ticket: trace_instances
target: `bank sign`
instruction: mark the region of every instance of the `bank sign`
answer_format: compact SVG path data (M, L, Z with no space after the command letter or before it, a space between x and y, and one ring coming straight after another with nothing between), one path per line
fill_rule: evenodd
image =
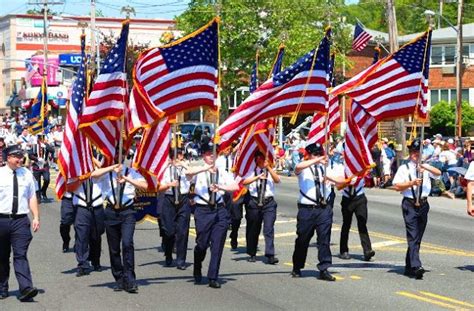
M59 62L60 66L80 66L81 60L81 54L59 54Z

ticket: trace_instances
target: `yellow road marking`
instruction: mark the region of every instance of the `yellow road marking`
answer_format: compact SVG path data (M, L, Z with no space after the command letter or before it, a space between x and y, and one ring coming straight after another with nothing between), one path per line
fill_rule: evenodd
M383 247L396 245L404 243L405 242L390 240L386 241L384 241L373 243L372 244L372 248L381 248Z
M289 262L285 262L284 265L293 267L293 264Z
M456 304L472 308L474 308L474 304L462 301L452 298L436 294L429 292L424 291L420 291L418 292L426 296L427 296L441 300Z
M352 275L349 277L353 280L360 280L363 278L361 277L356 275Z
M344 277L336 275L332 275L335 277L336 281L339 281L344 280Z
M457 309L459 308L455 305L453 305L446 303L442 302L432 299L417 295L409 292L403 291L397 291L396 293L399 295L417 300L430 303L435 305L443 307L449 309Z

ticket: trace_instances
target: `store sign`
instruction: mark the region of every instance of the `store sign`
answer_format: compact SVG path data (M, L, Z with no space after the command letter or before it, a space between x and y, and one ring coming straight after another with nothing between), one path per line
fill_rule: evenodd
M81 60L81 54L60 54L59 57L59 64L62 66L80 66Z
M57 74L59 66L59 60L57 56L48 56L47 77L47 82L49 86L54 86L59 85L60 79L60 75ZM44 60L42 55L36 56L31 57L31 63L33 67L37 74L33 75L30 82L32 86L41 86L42 81L43 67L43 62Z
M16 37L18 42L43 42L43 36L44 38L43 32L39 32L31 31L33 32L25 31L18 31ZM60 32L49 32L48 35L48 41L53 43L56 42L69 42L69 34Z

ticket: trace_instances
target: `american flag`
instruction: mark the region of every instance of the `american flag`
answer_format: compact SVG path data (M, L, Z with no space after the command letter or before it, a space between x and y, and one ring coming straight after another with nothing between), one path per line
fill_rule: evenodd
M355 26L353 39L352 48L353 50L358 51L362 51L367 45L369 41L372 37L367 31L365 31L361 24L358 21Z
M354 176L363 176L369 169L373 162L370 150L374 146L378 139L377 122L364 108L355 101L352 101L351 112L348 118L348 127L345 136L344 152L345 170L345 178L351 178ZM379 59L380 49L376 47L374 55L373 63L377 63ZM359 178L355 181L354 186L357 187L363 182L363 178Z
M48 124L48 120L46 116L48 99L47 92L47 79L45 75L42 80L42 84L39 91L37 96L32 102L31 106L28 107L28 113L27 111L29 132L33 135L41 133L46 129Z
M39 74L36 69L33 65L31 61L31 58L27 58L26 60L25 58L25 66L26 68L25 79L27 83L31 83L31 79L37 74Z
M328 119L328 135L333 132L335 128L340 125L341 121L341 116L338 96L329 95L328 105L328 109L327 114L316 112L313 116L311 127L307 139L307 145L314 143L324 144L326 140L325 130L326 124L326 116ZM334 69L335 60L335 56L333 53L331 60L329 70L329 75L331 83L331 86L335 86Z
M80 118L83 106L85 94L86 77L85 35L81 35L81 62L76 79L73 84L72 88L71 101L68 108L64 132L63 133L63 142L60 149L58 157L58 164L60 172L56 181L56 195L61 199L66 189L67 181L71 179L80 179L89 174L93 169L91 149L88 140L82 132L78 130L78 119Z
M379 61L367 69L333 90L333 95L336 95L344 91L349 96L359 103L370 114L378 121L385 119L403 117L415 113L422 118L426 118L427 108L427 101L431 36L431 31L429 31L401 48L398 51Z
M127 115L127 133L129 137L134 135L138 130L144 127L149 127L162 118L164 113L149 105L144 98L145 94L139 92L139 86L134 86L132 89L126 111Z
M252 67L251 71L249 87L249 92L252 93L258 88L258 72L259 54L257 50L256 56L256 60Z
M247 127L260 121L284 114L293 113L298 110L304 112L325 111L328 97L327 93L328 81L329 52L330 48L330 30L321 41L317 50L313 50L309 52L292 65L286 68L265 82L240 105L224 122L217 130L222 148L229 146L232 142L244 132Z
M126 58L126 51L129 29L129 21L123 22L121 33L119 39L109 52L103 63L100 73L93 86L91 94L87 100L80 119L79 128L101 152L105 157L108 163L113 162L115 156L116 148L120 139L120 119L124 116L125 103L127 94L125 66Z
M162 47L151 49L141 54L135 66L134 84L140 86L145 91L148 104L162 111L169 116L181 112L195 109L201 106L216 107L218 76L218 20L214 19L205 26L190 35Z
M140 171L145 177L150 184L150 177L155 175L157 180L161 180L169 158L169 154L171 139L171 128L168 117L165 117L149 128L145 128L143 134L139 149L136 153L133 162L133 167Z

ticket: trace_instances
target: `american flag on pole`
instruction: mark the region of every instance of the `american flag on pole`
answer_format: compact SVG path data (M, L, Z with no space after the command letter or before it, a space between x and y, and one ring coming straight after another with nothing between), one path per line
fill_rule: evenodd
M256 58L256 62L253 64L251 72L249 88L249 92L252 93L258 88L258 71L259 55L257 50Z
M379 61L367 69L341 85L333 89L331 93L337 95L344 92L355 100L370 114L378 121L388 119L402 117L415 113L421 118L425 118L427 113L427 102L429 67L431 40L431 31L427 31L426 33L399 49L398 51Z
M307 145L314 143L324 144L326 139L325 131L326 123L326 118L328 118L328 134L332 133L336 127L340 125L341 121L341 116L338 96L329 95L328 105L328 109L327 113L316 112L313 116L312 122L309 133L307 139ZM335 86L334 72L335 56L334 53L331 58L329 73L330 78L331 82L331 86Z
M373 161L370 150L374 146L378 139L377 121L360 105L356 101L352 101L351 112L348 117L348 127L345 136L344 154L345 168L345 178L351 178L354 176L363 176L368 169L372 166ZM373 63L377 63L379 59L380 50L377 46L375 50ZM362 178L359 178L355 183L357 187L362 182Z
M109 52L103 63L100 73L93 86L92 91L87 100L80 119L79 128L101 152L109 163L113 161L120 137L120 120L124 115L126 96L127 96L125 64L126 60L126 51L129 29L129 20L123 22L120 37L116 43Z
M354 34L353 38L352 49L356 51L362 51L367 45L369 41L372 37L368 32L364 30L363 26L358 22L357 22L354 29Z
M81 35L81 62L76 79L73 84L71 98L68 108L65 127L63 134L63 142L60 149L58 157L58 164L60 172L56 180L56 195L61 199L65 191L68 180L73 179L81 179L88 176L93 169L91 149L88 140L84 134L78 130L78 121L81 115L85 96L86 74L86 70L85 63L86 59L85 52L85 35Z
M143 97L139 93L137 89L139 87L135 86L132 89L126 111L127 115L127 133L130 138L135 132L144 127L150 127L160 119L163 117L163 113L147 104Z
M161 180L163 173L166 168L168 162L171 139L171 128L168 117L165 117L149 128L144 128L143 136L139 148L136 153L133 162L133 167L141 172L145 177L151 186L150 180L151 176L155 176L157 180ZM154 179L152 184L156 187L156 183Z
M278 73L264 83L241 104L224 122L217 130L218 136L220 139L221 148L226 148L251 125L263 120L289 113L294 113L298 111L304 112L325 111L326 103L328 98L327 89L329 84L328 79L329 54L330 46L330 31L328 31L316 50L312 50L298 60L297 62Z
M150 106L163 112L169 116L180 112L197 109L201 106L216 108L218 77L218 19L216 18L200 29L185 37L161 47L151 49L141 54L134 68L134 84L140 86L138 90L140 94Z

